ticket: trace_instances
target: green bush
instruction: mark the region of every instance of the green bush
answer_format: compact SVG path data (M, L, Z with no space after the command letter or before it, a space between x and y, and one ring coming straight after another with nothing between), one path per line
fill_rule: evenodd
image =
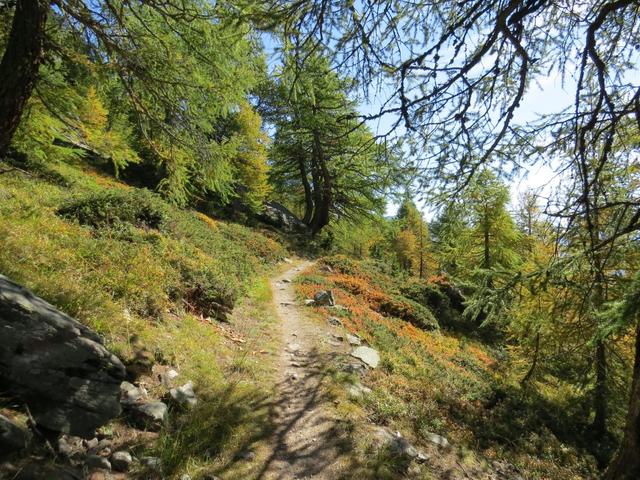
M126 224L141 228L160 230L167 219L167 209L161 200L149 191L143 189L121 190L112 189L88 195L68 202L59 209L57 213L63 217L76 220L81 224L99 228L116 226L120 224Z
M417 302L398 295L393 295L388 301L384 302L380 305L380 312L386 315L401 319L409 322L420 328L427 330L437 330L439 327L438 321L430 310Z

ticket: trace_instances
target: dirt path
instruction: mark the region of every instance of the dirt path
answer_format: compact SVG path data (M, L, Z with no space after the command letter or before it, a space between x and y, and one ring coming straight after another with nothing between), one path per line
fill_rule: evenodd
M333 400L324 393L322 386L326 366L337 353L335 345L328 349L329 330L306 316L305 307L297 304L292 280L313 262L301 261L292 264L290 269L271 281L277 312L282 322L283 342L284 347L281 356L280 379L275 409L275 433L272 441L273 450L258 478L265 479L327 479L344 478L343 472L348 468L347 455L349 444L339 426L339 420L333 417L329 407Z

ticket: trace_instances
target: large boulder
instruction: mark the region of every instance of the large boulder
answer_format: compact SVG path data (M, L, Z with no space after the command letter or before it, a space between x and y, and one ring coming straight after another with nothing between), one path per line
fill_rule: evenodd
M26 447L28 439L28 434L19 426L8 418L0 414L0 456L5 452L16 450L20 450Z
M96 333L6 277L0 274L0 385L6 390L22 399L28 406L38 424L51 430L81 436L90 436L97 427L120 414L119 396L121 383L125 377L125 369L120 360L103 346L101 339Z
M289 210L284 206L274 201L264 202L262 210L259 215L260 220L268 224L285 231L292 232L306 233L308 229L307 225L300 220Z

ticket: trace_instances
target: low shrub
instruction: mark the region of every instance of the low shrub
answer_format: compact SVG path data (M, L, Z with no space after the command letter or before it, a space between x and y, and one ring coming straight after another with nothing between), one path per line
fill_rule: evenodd
M75 219L81 224L97 228L112 227L121 224L128 224L136 227L160 230L167 219L167 210L162 201L149 191L142 189L132 189L130 190L111 190L101 191L72 200L63 205L57 212L60 216L70 219Z

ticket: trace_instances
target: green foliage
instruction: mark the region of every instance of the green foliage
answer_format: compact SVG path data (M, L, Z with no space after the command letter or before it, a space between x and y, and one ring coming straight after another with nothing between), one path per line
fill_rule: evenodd
M148 191L127 188L104 177L88 174L72 167L60 165L58 172L70 180L71 190L34 178L6 174L1 176L3 197L2 207L0 269L15 280L26 284L70 314L103 332L121 339L132 324L145 320L162 321L171 312L187 312L207 316L224 316L251 283L257 273L285 256L282 247L271 239L245 227L217 222L204 216L172 207ZM124 310L128 310L135 320L126 320ZM67 201L70 192L77 200Z
M166 206L159 198L148 191L143 189L121 190L113 190L101 191L81 198L69 201L58 210L58 214L64 217L77 220L80 224L87 225L98 228L113 227L119 224L126 224L140 228L147 228L160 230L167 219Z

